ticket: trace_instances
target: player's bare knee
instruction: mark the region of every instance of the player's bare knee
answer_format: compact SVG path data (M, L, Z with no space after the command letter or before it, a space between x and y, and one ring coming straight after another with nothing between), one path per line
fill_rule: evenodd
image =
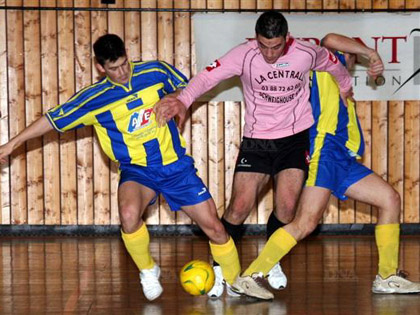
M228 215L226 215L224 216L225 220L232 224L237 225L239 225L243 223L247 217L248 216L248 212L238 211L233 211Z
M206 231L205 231L210 240L215 243L220 244L226 243L229 238L229 237L222 223L220 221L214 223L207 227Z
M135 230L138 226L139 222L138 221L138 209L130 205L120 205L119 211L121 224L122 228L123 228L124 232L129 233L135 232Z
M401 198L398 192L394 189L392 189L387 195L384 201L385 201L386 205L386 208L388 208L397 215L399 215L401 211Z
M291 211L286 211L280 212L279 216L278 214L278 218L282 223L286 224L290 223L293 219L295 215L295 211L293 210Z
M249 205L253 202L251 202L246 198L241 197L237 197L231 202L230 207L231 211L238 213L244 212L248 212L251 207L253 207Z
M250 207L248 203L247 203L242 200L238 199L231 203L231 204L224 215L224 217L229 223L236 224L242 224L248 216L251 211L252 207Z
M281 205L281 208L277 208L276 211L276 215L277 217L282 223L287 224L289 223L294 219L296 211L295 203L293 202L294 203L285 204Z
M393 190L393 192L390 197L391 201L391 205L392 204L394 208L398 209L399 213L400 212L401 206L401 198L399 193L395 190Z
M227 233L224 226L223 225L218 219L213 225L212 228L214 234L218 235L222 235Z

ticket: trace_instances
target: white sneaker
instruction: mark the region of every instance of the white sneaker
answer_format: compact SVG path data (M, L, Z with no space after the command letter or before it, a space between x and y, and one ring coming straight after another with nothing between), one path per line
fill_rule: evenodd
M227 294L230 297L235 297L233 298L241 297L241 294L234 290L234 288L226 282L225 282Z
M264 282L264 277L262 272L258 273L254 273L250 276L238 276L233 285L237 292L248 295L248 296L264 300L270 300L274 298L274 295L264 287L263 280Z
M224 280L221 267L220 265L216 266L212 266L215 274L215 280L214 285L210 291L206 294L211 298L218 298L223 294L224 290L224 285L226 285L226 287L227 295L231 297L240 297L241 295L233 290L231 286Z
M163 289L159 281L160 273L160 269L159 267L156 263L153 268L149 269L144 269L140 271L140 280L143 290L144 294L147 299L151 301L157 298L162 294L163 290Z
M207 294L208 296L212 298L216 298L220 297L223 293L224 289L224 281L221 266L217 265L219 266L213 266L214 273L215 275L215 279L214 284L212 288Z
M400 270L397 274L389 276L388 278L384 279L379 275L377 275L373 283L372 288L372 293L389 294L403 294L416 293L420 293L420 283L410 281L406 278L408 274Z
M287 278L283 271L282 270L280 263L278 263L274 265L274 267L269 271L268 276L268 282L273 289L280 290L286 288L287 284Z

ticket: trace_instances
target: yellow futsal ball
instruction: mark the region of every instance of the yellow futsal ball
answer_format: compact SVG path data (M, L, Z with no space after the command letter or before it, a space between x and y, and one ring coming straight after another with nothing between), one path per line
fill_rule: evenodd
M214 272L212 267L209 263L199 260L194 260L184 265L180 272L180 281L182 286L187 293L197 296L206 294L213 287L215 278Z

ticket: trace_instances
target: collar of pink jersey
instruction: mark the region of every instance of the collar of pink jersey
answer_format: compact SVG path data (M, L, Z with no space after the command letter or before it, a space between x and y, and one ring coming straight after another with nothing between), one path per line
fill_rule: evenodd
M287 42L283 53L281 57L286 55L289 52L290 48L294 42L294 38L290 36L288 41Z

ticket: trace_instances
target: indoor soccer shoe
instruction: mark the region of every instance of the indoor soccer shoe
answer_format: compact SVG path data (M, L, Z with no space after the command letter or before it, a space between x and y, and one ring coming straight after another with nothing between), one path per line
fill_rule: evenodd
M227 283L225 283L226 287L227 295L230 297L240 297L241 295L240 293L236 292L234 288L230 285Z
M215 279L214 284L212 288L207 294L208 296L212 298L216 298L220 297L223 293L224 289L224 281L221 267L219 265L217 266L213 266L214 273L215 275Z
M270 300L274 298L274 296L271 292L264 288L264 283L263 285L264 278L263 273L255 273L250 276L238 276L233 285L233 288L238 292L246 295L252 297L265 300Z
M226 288L228 296L233 297L240 297L240 294L235 292L229 284L225 282L223 276L221 267L219 265L217 266L213 266L213 268L215 275L215 280L213 288L207 293L208 296L212 298L219 298L223 293L224 289L224 285L226 285Z
M163 290L163 289L159 281L160 273L160 269L159 267L156 263L153 268L149 269L145 269L141 270L140 275L140 280L143 290L144 294L147 299L151 301L157 298L162 294Z
M276 263L273 268L269 271L267 280L270 285L273 289L280 290L286 288L287 284L287 278L282 269L280 265L280 263Z
M373 293L386 294L401 294L420 293L420 283L410 281L406 279L407 273L400 271L396 274L388 277L384 279L379 275L377 275L373 283L372 290Z

